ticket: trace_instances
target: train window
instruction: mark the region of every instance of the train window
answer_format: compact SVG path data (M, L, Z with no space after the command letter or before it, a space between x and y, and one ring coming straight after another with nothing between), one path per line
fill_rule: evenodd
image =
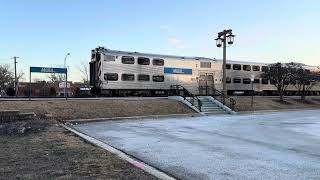
M244 78L243 80L243 84L251 84L251 80L248 78Z
M226 83L231 83L231 78L230 77L226 77Z
M267 67L269 66L262 66L262 72L267 72L269 68Z
M253 71L260 71L260 66L254 66L256 65L252 66Z
M104 80L109 81L117 81L118 79L118 74L116 73L105 73L104 76Z
M234 78L233 81L233 83L241 83L241 78Z
M150 63L150 59L148 58L142 57L138 57L138 64L143 65L149 65Z
M115 61L115 56L111 55L105 55L104 57L104 61Z
M256 84L260 84L260 79L254 79L254 83Z
M226 64L226 69L231 69L231 64Z
M162 59L153 59L152 63L154 64L152 65L159 66L164 66L164 60Z
M233 70L241 70L241 65L239 64L233 64Z
M262 79L261 82L263 84L269 84L269 80L267 79Z
M211 68L211 62L200 62L200 68Z
M138 81L150 81L150 76L145 74L139 74L138 77Z
M207 75L207 81L213 81L213 75Z
M122 74L121 79L123 81L134 81L134 74Z
M251 71L251 66L249 65L243 65L243 70L246 71Z
M162 75L153 75L153 81L156 82L164 82L164 76Z
M122 63L125 64L134 64L135 60L134 61L134 57L130 56L122 56L121 59Z

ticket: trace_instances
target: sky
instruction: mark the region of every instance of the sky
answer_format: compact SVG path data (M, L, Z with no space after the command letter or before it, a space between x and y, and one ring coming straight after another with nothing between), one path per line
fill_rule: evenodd
M318 45L320 38L320 0L270 0L266 1L248 0L230 0L226 1L214 0L118 0L0 0L0 65L6 63L13 64L12 56L19 56L17 70L25 73L25 80L29 79L29 66L62 67L65 56L69 51L70 55L67 59L71 80L79 82L82 78L78 68L81 63L89 63L91 50L99 46L103 46L109 49L186 56L195 56L222 59L222 49L215 46L215 39L219 31L231 28L236 36L234 44L227 49L227 58L234 60L273 63L294 61L316 66L320 66L320 49Z

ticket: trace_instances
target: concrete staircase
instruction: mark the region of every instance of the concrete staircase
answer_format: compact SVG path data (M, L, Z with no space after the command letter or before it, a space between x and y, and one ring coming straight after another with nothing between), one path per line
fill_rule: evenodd
M200 100L202 104L201 108L201 112L207 115L222 114L227 114L227 112L221 107L209 99L208 97L204 96L197 96L199 100ZM198 105L198 101L194 102L194 103L197 108ZM192 100L193 99L189 97L185 98L188 100Z

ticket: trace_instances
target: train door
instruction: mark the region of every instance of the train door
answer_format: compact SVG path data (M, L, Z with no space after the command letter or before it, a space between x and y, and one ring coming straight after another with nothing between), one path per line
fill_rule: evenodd
M213 95L214 93L214 78L213 73L203 72L199 72L199 95Z

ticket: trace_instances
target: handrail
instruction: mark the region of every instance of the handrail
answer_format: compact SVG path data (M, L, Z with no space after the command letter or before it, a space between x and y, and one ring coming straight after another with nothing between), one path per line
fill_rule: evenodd
M220 102L225 105L228 106L226 105L226 101L227 99L230 103L229 108L233 110L234 110L236 104L236 100L235 99L231 97L216 89L214 89L214 95L212 96L220 96L222 99ZM217 99L218 101L220 100L218 99Z
M189 102L194 106L201 112L202 103L199 98L195 95L193 94L184 87L181 85L171 85L170 88L176 90L183 90L184 92L182 96L183 98ZM193 99L188 99L185 97L190 97ZM181 94L177 94L177 92L175 92L176 95L180 95L181 97ZM196 106L195 101L199 103Z

